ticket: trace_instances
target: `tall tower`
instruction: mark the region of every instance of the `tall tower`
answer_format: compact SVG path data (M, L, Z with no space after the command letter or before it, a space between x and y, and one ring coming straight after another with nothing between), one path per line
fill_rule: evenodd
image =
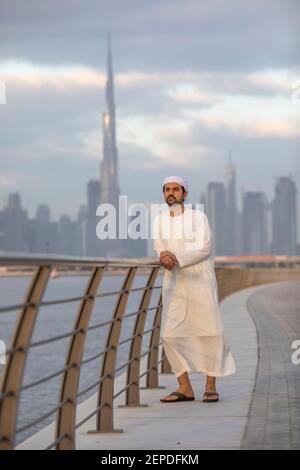
M100 204L108 203L114 207L116 216L115 220L110 222L115 223L116 235L116 239L107 238L98 240L99 252L101 256L108 257L122 257L124 254L125 244L126 240L119 240L119 198L120 192L118 180L118 155L116 143L116 127L115 112L114 89L114 83L112 63L112 58L110 40L110 34L108 36L107 75L105 97L105 109L103 113L103 158L100 165Z
M268 240L267 214L268 206L265 194L260 191L248 191L244 193L243 204L242 224L243 230L243 245L244 255L265 255L269 253Z
M274 254L285 255L296 255L297 245L297 207L296 209L297 193L296 185L291 177L281 177L277 179L275 189L275 196L272 205L272 229L273 233L272 242L272 251Z
M226 255L235 255L237 251L236 242L237 242L236 231L237 214L236 195L236 173L234 164L232 163L231 154L230 159L228 164L226 168L225 177L226 201Z
M209 220L213 235L214 241L213 245L214 251L214 255L217 256L226 255L226 234L223 227L226 227L226 205L225 188L223 182L210 182L207 187L207 215Z
M119 199L120 193L118 177L118 155L116 143L116 125L115 114L114 85L110 36L108 36L108 47L107 76L105 96L105 109L103 115L103 158L100 168L100 204L108 203L114 207L116 215L115 224L115 229L116 238L109 238L99 239L97 243L98 251L102 257L109 258L118 258L134 256L146 256L147 250L147 241L142 239L138 240L126 239L120 239L119 204Z
M107 73L105 104L105 110L103 113L103 159L100 165L100 202L113 204L117 211L120 192L118 182L118 159L116 143L115 107L114 98L114 87L112 63L112 58L110 42L110 36L108 36L108 50Z

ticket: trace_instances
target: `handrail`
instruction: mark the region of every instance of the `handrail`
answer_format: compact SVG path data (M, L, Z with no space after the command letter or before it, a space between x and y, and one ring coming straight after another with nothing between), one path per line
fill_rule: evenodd
M0 393L0 449L14 449L16 444L16 435L56 413L56 425L55 440L46 448L67 449L76 449L76 430L92 417L96 415L96 427L89 432L118 432L114 427L113 411L114 400L121 394L125 393L125 406L146 406L140 404L140 379L146 376L146 389L159 388L159 365L162 373L170 373L171 369L160 343L160 331L162 311L162 284L157 282L161 266L158 260L148 259L107 259L21 255L0 255L0 266L29 268L32 279L23 303L17 303L0 308L0 313L8 313L14 310L20 310L15 326L15 330L10 347L7 351L8 360L4 372ZM270 260L266 260L265 267L253 267L253 262L249 260L251 267L233 266L220 266L215 269L220 301L230 294L246 287L284 280L300 278L299 258L295 257L286 261L288 267L278 267L278 259L274 267L270 267ZM61 383L59 399L55 406L33 421L17 428L18 407L21 393L48 381L61 375ZM73 327L70 331L34 342L31 340L41 307L76 301L81 301ZM67 338L69 342L64 367L50 373L46 371L43 376L29 383L23 384L24 372L29 349L39 347ZM53 300L43 301L43 296L53 268L58 268L62 271L71 267L88 276L84 295ZM108 327L105 348L83 359L88 331ZM96 299L114 295L116 297L110 320L91 324ZM77 399L94 388L97 393L97 405L95 410L79 422L76 423ZM83 365L101 358L97 382L79 391L80 370ZM123 276L123 284L120 290L98 293L105 273L115 271ZM130 342L128 361L117 366L116 359L118 347ZM118 393L114 393L114 384L116 373L126 368L126 384ZM131 293L141 294L138 310L125 314ZM121 340L122 325L129 317L136 319L130 336ZM148 276L143 287L132 287L135 279L140 270ZM153 292L159 288L159 299L155 306L150 306ZM152 324L145 329L147 318L152 310L154 315ZM146 370L140 371L141 360L145 356L147 360ZM143 342L147 337L148 347L143 350ZM163 353L159 359L159 350Z

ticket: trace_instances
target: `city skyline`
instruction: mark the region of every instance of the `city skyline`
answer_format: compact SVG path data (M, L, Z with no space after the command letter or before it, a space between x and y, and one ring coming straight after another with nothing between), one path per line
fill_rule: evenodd
M88 198L86 195L86 187L89 181L86 181L82 184L84 196L83 200L74 203L74 210L70 212L58 211L54 211L49 201L44 201L34 202L35 206L30 207L30 210L27 206L26 209L30 217L34 217L39 205L45 205L50 208L52 220L58 220L61 216L68 215L73 219L77 217L81 206L88 206ZM250 191L260 191L264 192L270 202L274 198L276 182L282 177L295 179L291 173L274 176L272 179L273 183L271 190L267 192L266 187L262 187L261 185L248 186L247 188L237 185L236 192L237 197L236 200L238 210L241 210L242 206L243 198L244 193ZM210 181L205 182L204 186L198 187L198 198L193 200L188 196L185 203L192 204L201 203L201 195L206 191L209 184L214 183L224 182L221 175L220 179L216 178ZM16 187L15 190L8 191L0 202L0 210L7 205L10 194L15 193L20 194L22 201L26 201L26 197ZM129 200L129 203L134 203L139 202L149 204L163 204L164 202L162 197L158 197L156 201L146 201ZM195 188L191 188L190 192L196 193ZM297 202L299 199L299 191L297 191ZM297 204L297 214L299 214L299 208ZM298 227L299 229L299 221L297 217ZM299 230L298 233L298 241L300 241L299 236ZM123 196L122 192L120 192L120 196ZM224 172L225 167L221 170ZM98 176L95 173L95 178Z
M282 176L278 179L274 188L274 196L272 200L267 200L265 193L261 190L252 190L244 192L242 210L236 209L234 214L230 213L229 207L236 207L234 185L236 180L235 167L230 161L224 172L224 181L213 181L208 183L205 192L197 203L204 204L204 209L208 216L214 239L214 256L263 255L272 254L295 255L300 252L299 233L297 242L297 223L296 202L297 186L292 178ZM102 243L102 253L99 252L100 241L96 239L96 244L92 241L95 236L95 227L98 220L95 214L99 193L99 180L90 180L87 184L87 193L88 205L79 207L77 218L73 220L68 214L64 214L56 222L51 216L50 208L44 204L38 205L34 219L27 216L26 207L22 206L20 195L16 193L10 193L8 206L0 210L0 250L51 253L87 256L105 256L105 248ZM148 239L148 250L143 239L132 240L128 237L129 243L126 247L123 239L123 252L119 257L142 256L153 256L153 240ZM228 183L228 172L232 175L231 179L232 187ZM232 247L232 239L236 241Z
M120 0L109 2L91 0L89 8L80 0L70 9L66 1L43 1L43 8L31 0L24 4L16 0L2 1L0 56L0 80L6 84L6 104L0 104L0 163L0 207L11 192L19 191L31 217L35 213L38 201L47 203L55 220L65 213L75 219L79 206L86 203L86 182L99 178L99 162L103 149L102 113L105 108L105 91L107 76L107 31L111 29L114 58L115 97L118 105L116 116L120 190L131 202L162 203L161 181L170 174L180 174L189 180L190 190L187 202L197 202L209 181L223 181L223 171L231 154L238 176L236 188L238 208L241 208L243 191L263 189L269 201L273 196L276 177L292 175L295 181L300 181L300 103L292 99L300 77L297 18L300 4L292 0L285 2L267 0L263 5L257 0L251 2L227 1L219 0L199 2L190 0L184 3L177 1L129 1L125 12ZM298 222L300 218L299 191L297 197Z
M107 44L107 77L105 87L105 104L102 116L102 131L103 143L99 179L92 179L87 182L86 202L79 206L76 218L65 213L60 215L57 222L52 221L50 207L44 203L37 206L35 217L30 217L22 205L19 193L9 193L7 206L0 210L0 249L11 251L21 251L54 253L90 256L115 257L145 256L153 254L153 241L139 240L118 240L119 228L119 218L118 214L120 194L117 144L116 135L116 109L114 93L114 75L110 36L108 33ZM273 199L268 201L266 194L260 188L244 190L239 204L237 193L237 176L231 151L225 168L223 181L211 181L207 183L206 194L202 190L199 200L187 202L194 207L199 202L203 204L209 219L214 239L214 255L234 256L239 255L253 255L280 254L296 255L299 251L297 240L297 189L292 177L282 176L276 179ZM116 232L117 240L99 240L95 233L99 218L98 208L102 203L112 205L116 212Z

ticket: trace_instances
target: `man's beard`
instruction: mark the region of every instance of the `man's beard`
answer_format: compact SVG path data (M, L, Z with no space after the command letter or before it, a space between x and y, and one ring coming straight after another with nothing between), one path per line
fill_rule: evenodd
M169 206L178 205L180 205L184 200L184 198L182 198L178 201L174 198L169 199L168 197L167 200L168 201L166 201Z
M170 207L171 206L175 204L177 204L177 202L175 198L170 198L172 199L167 199L167 203Z
M176 215L178 215L182 213L183 211L181 204L177 201L172 201L172 204L169 200L168 207L169 205L169 210L175 214Z

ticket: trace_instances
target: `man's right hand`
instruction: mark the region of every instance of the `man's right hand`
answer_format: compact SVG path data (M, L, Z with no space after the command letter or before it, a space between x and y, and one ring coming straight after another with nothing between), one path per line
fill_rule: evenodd
M166 269L171 270L176 266L178 265L177 257L170 252L168 251L162 251L160 255L160 260L163 265Z

